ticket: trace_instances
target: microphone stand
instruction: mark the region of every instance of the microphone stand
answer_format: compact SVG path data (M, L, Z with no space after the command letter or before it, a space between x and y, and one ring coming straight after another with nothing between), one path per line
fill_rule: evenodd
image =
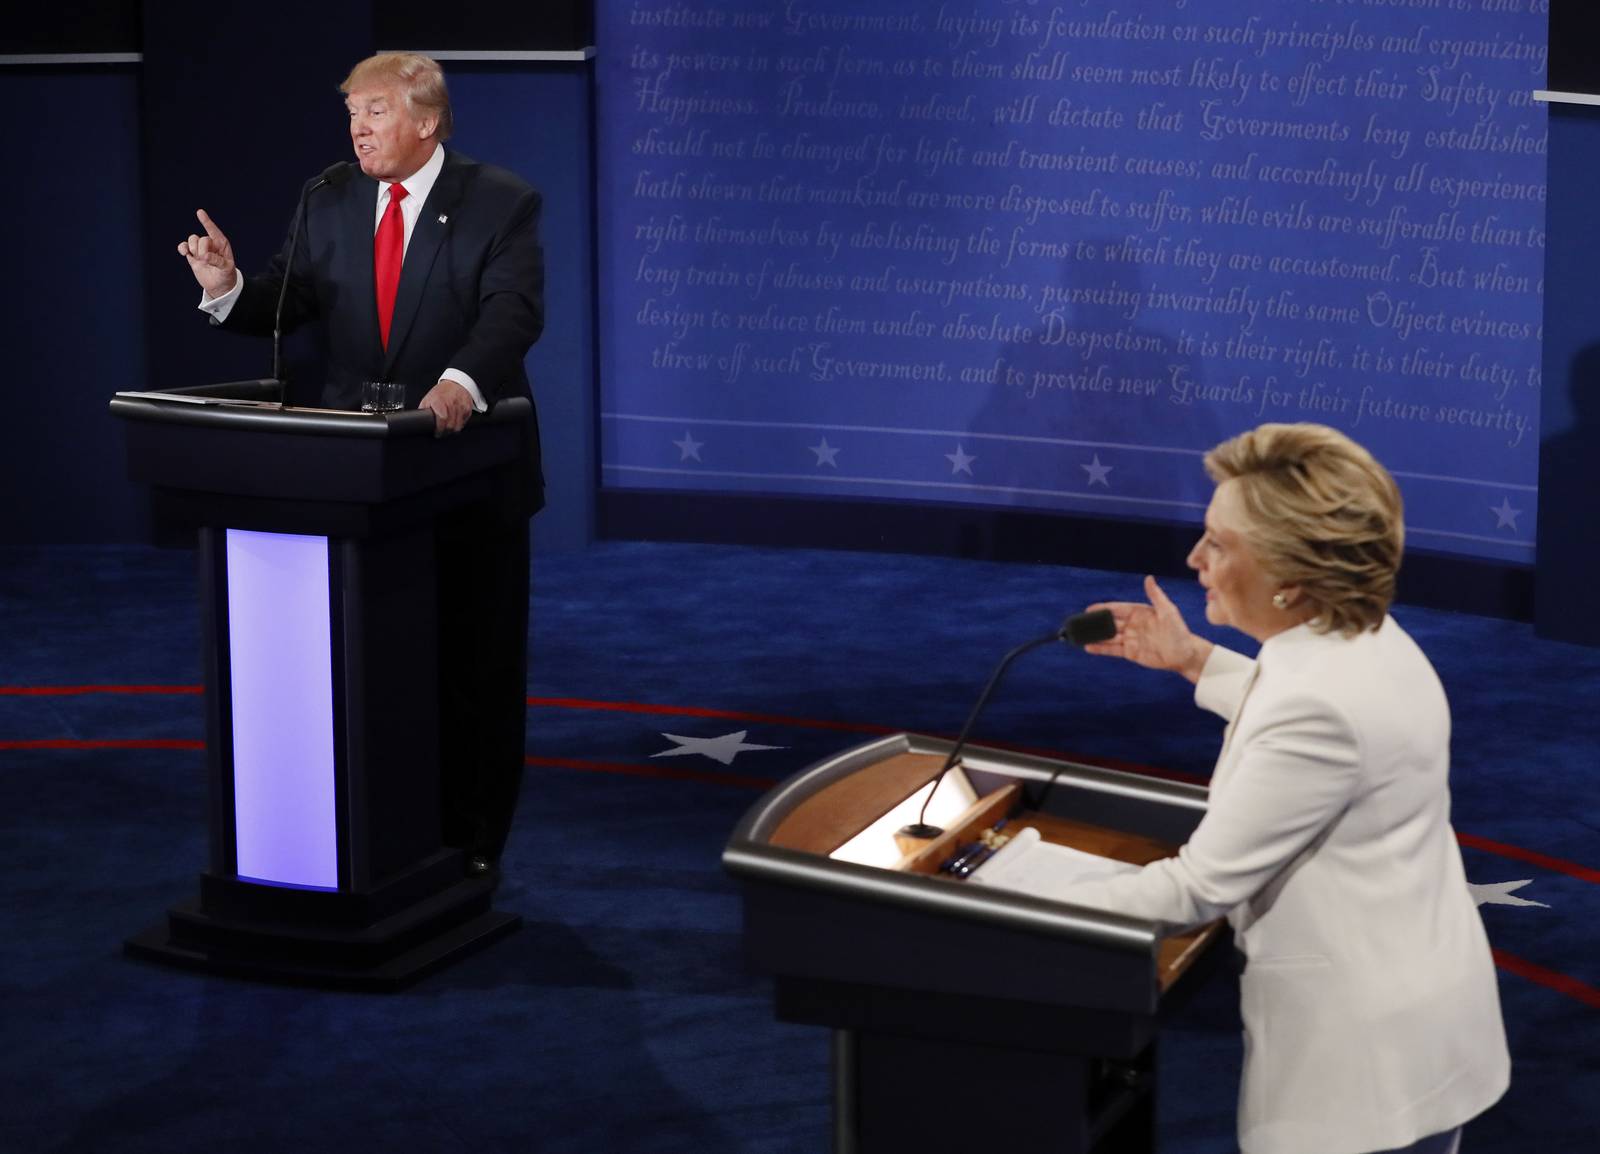
M902 828L898 835L921 840L931 840L945 832L942 828L928 824L925 819L928 807L943 778L957 763L974 723L1011 664L1024 653L1064 639L1064 630L1058 630L1019 645L1008 653L994 672L969 716L955 744L935 779L934 784L922 806L917 821Z
M970 714L921 807L917 821L901 828L896 835L918 840L930 840L944 833L944 829L926 823L927 810L944 776L956 765L975 722L1012 663L1024 653L1057 641L1066 641L1077 647L1108 640L1116 636L1116 624L1110 610L1100 609L1071 616L1056 631L1023 643L1009 652L997 667Z
M288 285L293 275L293 265L309 196L318 189L342 179L349 171L349 162L340 162L327 168L301 192L293 222L274 315L273 336L273 379L280 388L280 408L287 407L287 382L282 379L281 349L281 323Z
M280 408L287 406L287 382L283 380L281 360L281 328L282 316L288 285L293 273L293 264L307 200L311 191L323 184L326 180L319 179L303 192L298 202L288 247L288 257L284 268L274 315L273 340L273 362L272 375L280 389Z

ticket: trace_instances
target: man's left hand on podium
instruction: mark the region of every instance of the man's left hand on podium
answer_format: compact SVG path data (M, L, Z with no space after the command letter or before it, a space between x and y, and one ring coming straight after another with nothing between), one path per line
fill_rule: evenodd
M463 386L450 379L441 379L419 402L418 408L432 412L434 416L436 436L460 432L474 410L472 397Z

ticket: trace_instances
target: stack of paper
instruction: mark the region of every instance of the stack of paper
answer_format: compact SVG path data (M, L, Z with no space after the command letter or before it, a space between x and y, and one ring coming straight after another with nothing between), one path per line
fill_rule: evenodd
M1026 827L1015 835L967 879L969 883L1019 891L1045 898L1062 897L1071 886L1089 881L1102 880L1119 874L1139 871L1138 866L1044 841L1036 829Z

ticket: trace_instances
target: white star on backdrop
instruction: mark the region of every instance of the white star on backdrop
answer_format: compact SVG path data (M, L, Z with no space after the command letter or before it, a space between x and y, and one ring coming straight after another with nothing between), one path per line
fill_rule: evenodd
M954 453L944 455L952 464L952 475L963 472L972 477L971 463L977 459L977 455L969 455L965 453L962 445L959 442Z
M817 455L816 466L819 467L825 464L837 468L836 456L841 449L829 445L825 435L818 445L808 446L809 450Z
M1510 528L1513 532L1517 530L1516 518L1523 510L1511 508L1508 498L1503 497L1500 506L1489 508L1497 517L1496 528Z
M712 738L689 737L665 733L661 735L678 744L677 747L656 753L651 757L663 757L693 755L702 755L729 766L739 753L757 750L773 750L787 748L744 742L748 731L738 731Z
M1099 484L1109 488L1109 483L1107 476L1114 467L1101 464L1096 453L1091 464L1084 464L1080 466L1089 474L1087 484L1091 486Z
M696 461L701 461L699 450L705 443L693 440L691 433L686 430L682 439L672 442L680 451L680 461L692 459Z
M1477 884L1468 883L1476 905L1491 904L1513 906L1534 906L1544 908L1550 908L1547 903L1539 902L1513 896L1513 892L1529 884L1532 879L1497 883Z

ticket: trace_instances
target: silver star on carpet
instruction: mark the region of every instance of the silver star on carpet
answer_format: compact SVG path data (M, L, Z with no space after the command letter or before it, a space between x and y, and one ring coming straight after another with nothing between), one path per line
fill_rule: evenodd
M1080 465L1088 474L1087 484L1091 486L1098 484L1109 488L1109 482L1107 476L1114 467L1101 464L1097 452L1093 458L1092 463Z
M1545 908L1550 908L1547 903L1540 902L1513 896L1514 892L1531 883L1531 879L1497 883L1477 884L1469 883L1469 888L1478 907L1487 904L1514 906L1531 906Z
M699 451L705 442L694 441L690 432L686 430L683 439L672 442L680 451L680 461L689 460L702 461Z
M746 743L747 730L710 738L689 737L666 733L661 735L678 744L677 747L656 753L651 757L662 757L700 755L713 759L724 765L730 765L740 753L748 751L781 749L785 747Z
M1508 498L1503 497L1500 506L1489 508L1497 517L1496 528L1509 528L1513 531L1517 530L1516 519L1523 510L1511 508Z
M828 465L837 468L836 458L840 447L829 446L825 435L819 444L807 447L817 456L816 466Z
M962 445L958 443L954 453L944 455L952 464L952 476L963 472L972 477L971 462L976 460L978 456L966 454Z

